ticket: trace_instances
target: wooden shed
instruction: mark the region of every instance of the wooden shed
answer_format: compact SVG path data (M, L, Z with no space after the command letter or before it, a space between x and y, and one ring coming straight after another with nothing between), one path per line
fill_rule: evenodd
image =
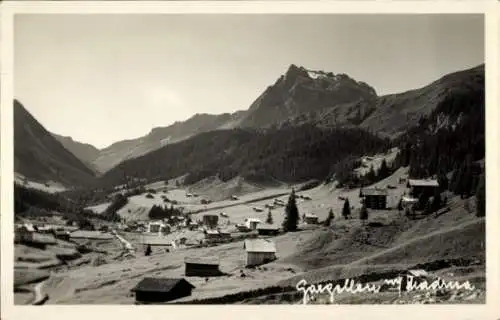
M318 224L319 220L319 217L313 214L306 214L305 217L304 222L307 224Z
M276 250L275 243L267 239L247 239L244 243L244 248L246 251L246 266L256 266L268 263L276 259Z
M217 226L219 217L217 215L211 214L206 214L205 216L204 214L202 220L204 225L210 227L210 228L214 228Z
M411 287L417 285L422 282L425 281L431 282L433 277L430 276L425 270L421 269L414 269L412 270L407 270L399 274L399 275L402 279L401 287L402 291L406 291Z
M22 226L16 228L14 233L15 235L15 243L23 243L32 242L34 237L34 230L33 226L29 224L24 224L26 225L20 225Z
M191 295L192 291L195 287L183 278L154 278L148 277L141 280L131 291L135 293L135 297L136 303L157 303L170 301Z
M251 230L256 230L258 225L261 223L261 220L257 218L247 218L245 222L246 227Z
M185 258L184 263L185 261L185 276L209 277L214 276L219 276L223 273L219 270L220 262L218 258L214 257L205 257L203 258Z
M422 195L429 197L433 196L437 188L438 189L439 188L439 184L437 180L431 179L409 179L407 185L407 186L410 190L410 195L413 197L418 198Z
M276 225L264 224L259 226L258 225L257 230L259 235L268 236L276 235L279 234L280 228L280 227Z
M360 194L364 199L364 203L368 209L382 210L386 209L387 205L387 198L388 194L387 190L381 189L362 189L360 190Z

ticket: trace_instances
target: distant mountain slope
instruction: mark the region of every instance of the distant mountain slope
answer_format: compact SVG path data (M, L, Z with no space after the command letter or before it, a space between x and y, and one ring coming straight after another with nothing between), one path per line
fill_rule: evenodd
M422 88L401 93L377 97L376 91L366 83L354 80L345 74L334 74L330 72L316 71L293 65L258 97L247 110L218 115L198 114L185 121L175 123L166 127L155 128L148 134L141 138L117 142L102 150L92 163L98 172L106 172L125 160L135 158L170 144L184 140L201 133L217 130L240 128L263 129L300 126L308 123L323 128L340 127L359 127L371 132L387 137L396 138L407 130L417 125L421 117L429 115L442 101L457 95L472 95L478 93L484 86L484 64L474 68L449 74ZM78 152L67 146L86 164L89 157Z
M155 128L146 136L136 139L117 142L106 148L101 150L98 157L92 162L100 172L104 172L114 167L122 161L140 156L157 149L167 144L171 144L188 138L200 133L221 129L228 129L233 128L243 113L242 111L231 114L227 113L219 115L201 114L197 114L183 122L177 122L167 127L161 127Z
M86 166L74 155L69 151L30 114L19 101L15 100L14 103L14 168L16 172L24 176L28 179L41 182L48 181L54 181L59 182L67 186L77 186L84 185L93 181L94 175L92 171Z
M100 180L102 185L110 186L124 183L124 176L154 180L165 180L189 173L183 182L190 184L212 176L217 176L224 182L240 175L252 181L263 182L273 179L288 182L301 182L313 179L322 179L327 177L336 163L346 157L381 151L388 142L359 129L322 129L309 125L299 126L261 131L250 129L236 129L207 132L175 144L169 145L140 157L126 161L104 174Z
M482 95L484 91L484 64L474 68L449 74L423 88L398 94L388 95L378 98L374 111L361 123L361 127L368 129L373 132L379 132L389 136L393 136L404 132L410 127L417 125L419 120L423 116L427 116L443 101L453 96L478 95Z
M74 140L70 137L62 136L57 134L51 133L66 149L72 153L92 170L97 173L99 172L93 162L99 157L100 152L97 148L90 144L82 143Z

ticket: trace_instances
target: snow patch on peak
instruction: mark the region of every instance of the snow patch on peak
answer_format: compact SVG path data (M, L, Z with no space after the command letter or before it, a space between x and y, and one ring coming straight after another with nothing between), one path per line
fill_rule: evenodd
M315 71L308 71L308 76L313 79L317 79L321 76L322 76L324 75L320 73Z

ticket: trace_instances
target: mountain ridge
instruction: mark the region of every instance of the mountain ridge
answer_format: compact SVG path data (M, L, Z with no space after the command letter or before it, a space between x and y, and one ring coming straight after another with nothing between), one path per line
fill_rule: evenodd
M166 145L182 141L201 133L236 128L267 129L312 124L322 128L341 127L358 127L384 137L395 138L419 122L420 118L432 112L438 103L450 95L463 92L472 92L484 79L484 64L471 68L450 73L420 88L399 93L378 96L375 89L364 82L355 80L344 74L336 74L319 70L312 70L292 64L273 84L268 86L254 101L247 110L242 110L231 113L216 114L198 113L184 121L177 121L168 126L152 128L148 134L139 138L118 141L96 152L97 148L59 135L54 135L64 146L95 172L103 173L108 171L124 161L142 156Z
M62 183L67 186L79 186L86 185L93 182L94 178L94 173L79 159L74 154L69 151L48 131L40 124L18 100L14 100L14 135L15 139L14 154L14 170L30 180L43 182L50 181L54 181Z

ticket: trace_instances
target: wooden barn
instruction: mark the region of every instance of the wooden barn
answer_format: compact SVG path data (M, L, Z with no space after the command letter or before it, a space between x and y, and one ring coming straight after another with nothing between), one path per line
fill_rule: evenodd
M218 221L219 217L217 215L213 214L206 214L205 216L204 214L202 220L204 225L210 227L210 228L214 228L218 225Z
M161 235L166 234L170 232L170 225L167 224L161 221L154 221L156 222L151 222L148 224L147 231L149 233L155 233L159 235Z
M434 195L437 188L438 189L439 188L439 184L437 180L430 179L422 180L413 179L409 179L407 185L407 186L410 190L410 195L413 197L418 198L422 195L427 196L425 197L430 197Z
M18 226L15 230L14 235L15 233L15 243L21 243L32 242L34 237L34 233L35 231L33 225L29 224L23 224L25 225Z
M247 239L244 243L244 248L246 251L246 267L256 266L268 263L276 259L276 250L275 243L267 239Z
M381 189L362 189L360 190L360 194L364 199L364 203L368 209L382 210L386 209L387 205L387 200L388 194L387 190Z
M269 236L278 235L280 230L280 227L276 225L264 224L257 227L258 234L264 236Z
M319 217L313 214L306 214L305 217L304 222L307 224L318 224L319 221Z
M206 230L205 235L205 239L209 239L211 240L218 239L220 238L220 234L218 230Z
M219 259L214 257L207 257L205 258L185 258L184 263L185 261L185 276L209 277L214 276L220 276L222 273L219 268L220 264Z
M399 275L401 278L402 282L400 288L401 286L402 291L406 291L408 290L410 286L418 285L420 283L424 281L426 281L429 283L433 281L433 277L428 274L425 270L421 269L416 269L412 270L408 270L401 273Z
M195 287L183 278L152 278L148 277L141 280L131 291L135 293L135 297L136 303L143 304L154 303L158 303L170 301L191 295L192 291Z
M261 223L261 220L256 218L247 218L245 222L246 227L251 230L256 230L258 225Z

